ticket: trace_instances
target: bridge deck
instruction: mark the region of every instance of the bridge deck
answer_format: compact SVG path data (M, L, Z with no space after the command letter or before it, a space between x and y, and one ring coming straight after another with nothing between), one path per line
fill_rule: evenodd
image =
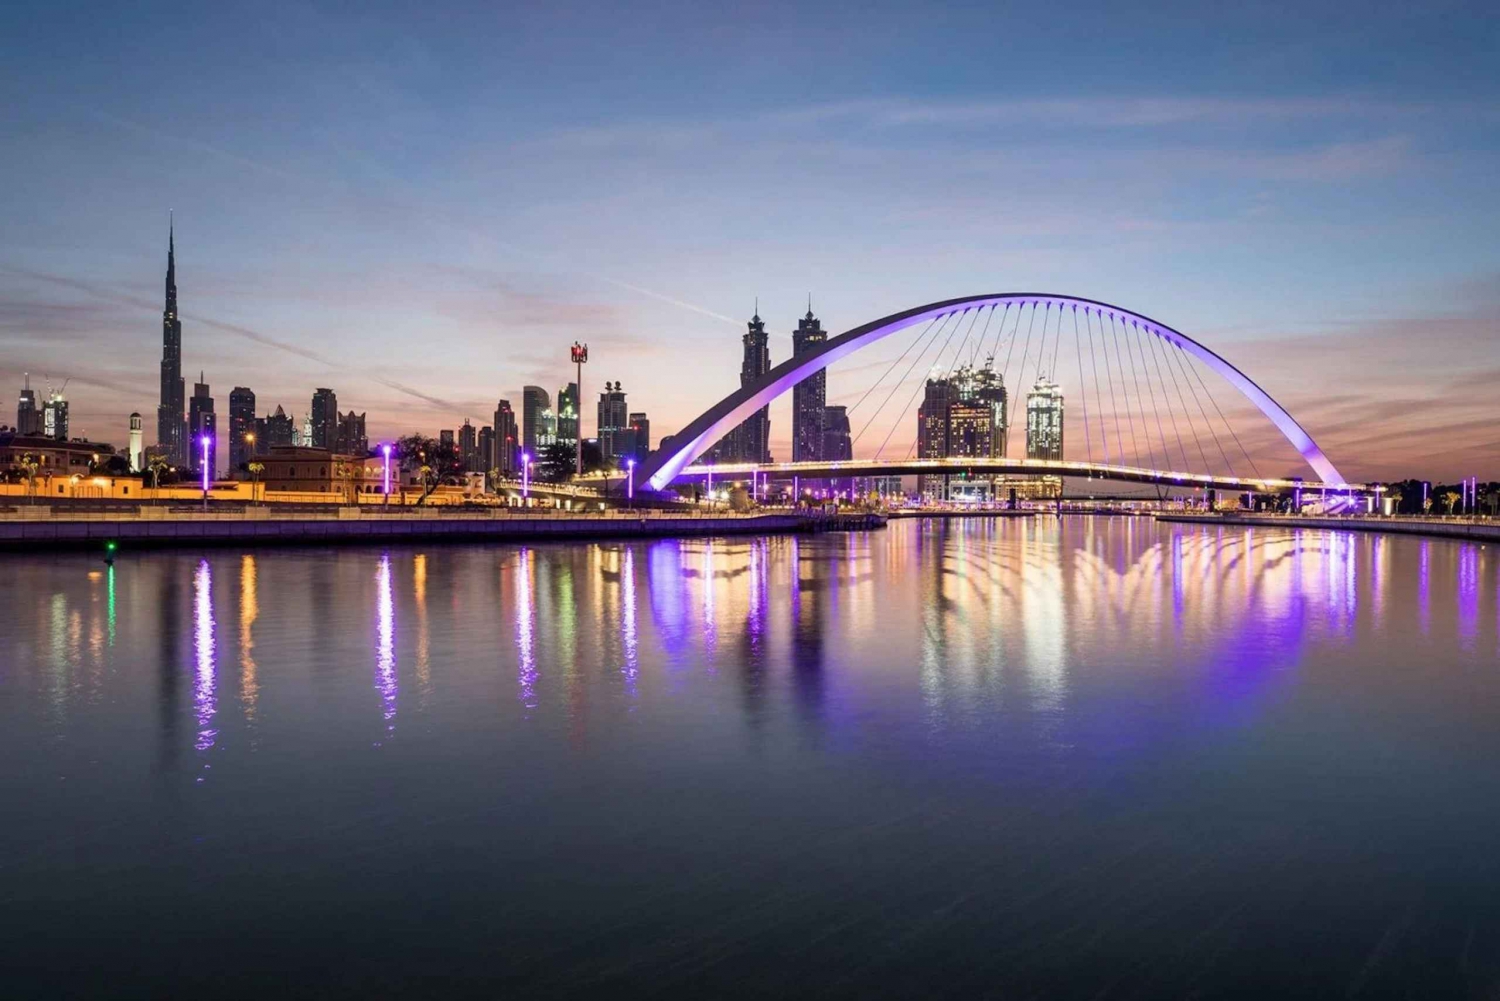
M1248 477L1182 472L1100 463L999 458L946 458L887 460L859 459L835 462L810 462L695 464L684 469L678 477L706 477L711 470L715 477L731 479L747 478L754 472L780 480L797 476L811 479L895 475L967 475L973 477L999 475L1073 477L1235 491L1276 492L1301 488L1307 494L1319 491L1365 493L1365 484L1329 484L1288 479Z

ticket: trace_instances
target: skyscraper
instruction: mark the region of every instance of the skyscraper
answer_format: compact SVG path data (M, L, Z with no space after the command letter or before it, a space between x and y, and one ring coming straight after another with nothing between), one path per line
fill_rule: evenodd
M228 432L229 474L232 476L248 463L255 450L253 441L249 439L256 431L255 411L256 401L254 393L248 387L238 386L233 388L229 396L228 409Z
M949 407L956 394L950 380L943 378L926 380L923 402L918 410L917 455L920 459L946 458L949 448ZM918 479L918 491L923 497L936 498L945 496L947 477L920 475Z
M476 434L476 430L466 417L458 433L458 444L459 456L465 471L471 472L479 471L479 457Z
M771 462L769 448L770 424L769 405L762 408L728 433L709 452L714 460L729 462ZM770 368L770 356L765 325L759 316L757 303L756 312L747 325L747 332L742 336L743 352L741 376L741 388L745 387L759 380Z
M1027 397L1026 449L1028 459L1060 460L1064 458L1063 424L1064 410L1064 401L1060 386L1041 375Z
M169 219L169 248L165 286L165 303L163 315L163 352L160 367L160 397L157 422L157 445L172 463L181 466L186 464L186 426L184 420L185 386L181 373L181 323L178 315L177 290L175 279L175 227Z
M202 469L202 439L209 438L207 467L211 477L217 475L217 438L213 399L210 392L210 386L206 383L204 374L200 371L200 381L196 383L194 393L189 403L190 453L190 466L195 469Z
M597 406L598 439L601 456L607 465L614 466L617 459L624 457L633 450L625 439L629 428L629 416L625 393L618 382L606 382L605 391L600 394Z
M526 386L523 390L522 448L534 458L538 455L540 449L553 443L555 432L551 410L550 396L546 390L537 386Z
M579 389L577 383L570 383L558 391L555 422L555 435L556 443L571 447L576 446L580 430L580 412Z
M311 400L310 418L312 425L310 443L312 447L331 449L335 448L337 441L337 429L338 415L336 395L333 390L326 388L317 388Z
M19 435L38 435L43 433L43 420L41 411L38 407L35 392L29 387L29 372L24 376L24 384L19 397L16 430Z
M634 412L629 415L629 422L632 433L632 442L631 453L638 462L644 461L651 449L650 442L650 422L647 414L643 412Z
M519 443L515 417L510 403L506 400L499 400L493 418L493 425L495 433L495 454L492 459L492 466L508 476L515 472L518 467L516 456Z
M129 418L129 435L128 458L131 472L141 472L145 470L145 458L143 440L143 418L138 412L133 412Z
M477 443L477 456L476 461L477 471L486 472L494 468L495 444L495 431L491 425L484 425L479 429Z
M68 403L60 390L50 391L43 407L43 433L48 437L65 442L69 440L69 418Z
M367 455L369 451L368 438L366 432L366 413L356 414L352 409L346 414L339 414L337 418L337 427L335 439L335 451L340 454L362 457Z
M792 417L792 461L815 461L823 459L826 393L826 370L820 370L793 386ZM793 357L799 357L822 347L828 336L812 313L810 296L807 310L793 334Z
M282 446L289 447L294 445L297 435L293 419L285 413L279 404L274 413L256 420L256 439L254 453L258 455L267 454L272 447Z
M852 459L852 445L850 423L847 413L847 407L841 405L824 407L822 423L824 439L821 446L819 458L828 461L847 461Z

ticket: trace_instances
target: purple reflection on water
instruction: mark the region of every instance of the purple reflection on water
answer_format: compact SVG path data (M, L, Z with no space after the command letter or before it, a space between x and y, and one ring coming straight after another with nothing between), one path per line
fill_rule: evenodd
M714 658L717 647L717 627L715 617L714 594L714 547L711 539L704 544L702 568L704 648L711 673L715 667Z
M767 544L765 539L758 539L752 543L750 551L750 597L747 621L747 630L752 647L758 650L763 643L768 611Z
M535 685L538 674L535 661L534 617L532 576L534 553L523 547L518 554L516 581L516 638L518 650L518 666L519 700L529 709L537 707Z
M1429 633L1430 619L1430 571L1431 545L1429 541L1423 540L1420 544L1420 550L1418 580L1418 613L1421 632L1425 635Z
M1472 544L1462 544L1458 554L1457 599L1458 632L1465 649L1471 649L1478 631L1479 575L1479 556L1478 547Z
M681 544L679 540L671 539L653 543L647 551L648 567L648 593L657 632L666 651L672 657L680 657L687 649L687 601L685 579L683 572Z
M216 669L215 624L212 602L212 576L209 562L202 558L195 572L194 625L195 669L193 691L194 710L197 724L196 749L202 752L211 749L215 743L218 731L212 726L216 711Z
M398 685L394 639L395 622L390 557L387 553L382 555L377 573L377 653L374 685L381 700L383 717L387 725L387 732L393 731L397 708Z
M622 642L624 658L623 674L627 693L633 697L636 693L636 686L639 672L638 655L638 636L634 565L634 546L627 546L623 553L620 573Z

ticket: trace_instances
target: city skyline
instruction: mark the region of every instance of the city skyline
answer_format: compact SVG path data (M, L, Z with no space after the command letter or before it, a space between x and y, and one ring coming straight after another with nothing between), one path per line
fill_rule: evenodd
M744 94L709 85L695 99L672 98L609 56L605 33L636 30L607 18L569 53L541 45L558 69L588 65L571 97L597 99L584 116L557 93L531 110L501 101L505 124L478 114L475 98L534 68L532 55L513 51L514 65L480 60L454 29L434 30L385 11L360 28L360 43L403 54L388 67L354 65L324 32L304 32L274 86L245 88L260 70L225 47L215 16L176 24L176 47L200 86L134 66L117 88L86 70L61 95L29 102L14 133L11 223L0 245L0 380L71 379L73 432L121 444L131 411L151 415L161 225L177 210L183 368L302 411L314 388L331 385L370 414L370 439L488 420L497 398L519 403L523 385L566 385L567 343L591 343L599 381L623 381L665 436L733 388L745 315L759 294L773 364L791 356L791 333L811 288L830 336L910 303L976 292L1039 289L1093 296L1146 312L1202 339L1259 378L1358 479L1459 475L1494 465L1488 392L1499 372L1500 260L1494 246L1495 74L1484 58L1486 25L1458 8L1445 19L1418 19L1392 8L1318 14L1318 53L1298 43L1307 28L1244 12L1222 15L1263 44L1254 58L1185 25L1151 29L1099 10L1096 24L1159 54L1150 79L1129 71L1129 46L1051 70L1072 45L1041 16L969 14L976 38L1025 26L1024 85L984 63L978 43L960 43L928 77L899 62L878 76L843 56L817 91L783 80L759 80ZM813 11L774 24L746 16L680 70L706 83L740 60L822 51L839 26ZM49 80L53 13L6 25L19 50L4 72ZM145 44L158 17L149 9L110 40L70 25L74 45L109 52ZM926 30L884 11L865 38L874 53L906 51ZM791 400L771 405L771 454L791 455ZM768 154L737 168L706 169L746 133ZM1443 61L1395 65L1372 54L1393 46L1445 52ZM295 93L308 98L282 135L262 126ZM852 405L851 379L835 367L828 376L828 405ZM238 125L207 113L232 85ZM438 83L421 66L445 58L459 78ZM415 127L412 147L381 138L404 121ZM593 436L592 386L584 386L584 434ZM1346 381L1332 393L1323 374L1334 365ZM455 18L470 27L488 22L473 9ZM509 196L494 199L496 161ZM415 145L439 131L454 142Z

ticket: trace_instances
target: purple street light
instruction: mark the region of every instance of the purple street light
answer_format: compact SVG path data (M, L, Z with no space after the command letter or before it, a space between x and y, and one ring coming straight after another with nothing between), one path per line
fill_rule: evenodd
M523 452L521 458L523 469L523 480L522 484L523 500L529 499L529 469L531 462L531 457L529 453Z
M387 497L390 492L390 461L392 449L391 444L383 444L381 447L384 463L383 472L383 492Z
M201 468L202 499L204 511L206 512L209 492L210 460L210 452L211 438L204 434L200 439L202 453Z
M628 500L633 503L633 481L634 469L637 462L632 458L627 460L627 482Z

